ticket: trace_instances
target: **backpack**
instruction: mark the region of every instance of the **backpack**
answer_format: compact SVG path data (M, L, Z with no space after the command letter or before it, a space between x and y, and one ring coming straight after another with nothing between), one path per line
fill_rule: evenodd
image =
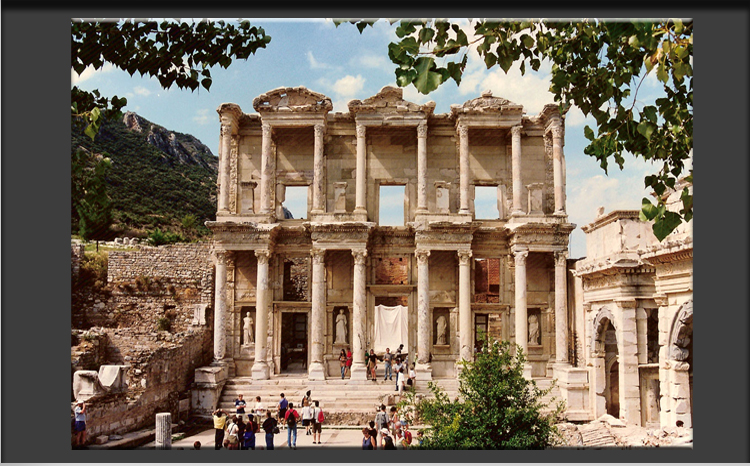
M287 425L291 427L295 427L297 423L297 414L296 410L293 409L286 414Z
M391 437L390 436L386 436L384 439L385 445L384 449L389 450L395 450L396 448Z
M406 430L403 433L404 438L404 442L408 445L410 445L412 441L412 435L410 431Z
M383 412L382 411L377 413L375 421L378 428L381 429L385 427L388 427L388 422L387 415Z
M321 408L318 410L317 423L324 423L325 417Z

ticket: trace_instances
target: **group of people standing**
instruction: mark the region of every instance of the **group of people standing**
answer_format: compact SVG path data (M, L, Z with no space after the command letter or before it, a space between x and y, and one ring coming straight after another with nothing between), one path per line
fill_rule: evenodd
M311 397L311 391L307 390L300 403L302 414L298 412L293 403L288 401L282 392L276 406L276 418L272 414L272 409L266 409L261 400L261 396L256 396L256 402L254 407L250 409L240 393L235 401L235 414L230 416L223 409L218 409L213 412L213 419L215 432L215 449L219 451L223 447L229 449L254 450L256 446L256 435L262 430L265 434L266 449L274 450L274 436L280 433L280 429L287 429L287 443L289 448L296 449L297 437L297 427L300 420L306 429L306 435L313 435L313 444L321 444L320 438L324 416L317 400L313 401Z
M390 409L390 414L386 412L386 406L381 404L374 420L369 422L369 426L362 429L363 434L362 449L369 450L376 450L379 448L385 450L408 449L412 443L413 437L409 428L409 424L403 413L399 414L397 407L393 405ZM421 444L419 432L416 440Z
M376 371L379 361L383 362L385 366L385 370L384 381L387 380L393 381L394 373L396 378L395 391L402 392L408 387L414 388L416 380L415 363L409 366L408 355L402 353L403 347L402 343L398 348L395 353L390 353L390 348L386 348L384 355L378 355L374 349L365 352L365 361L367 365L367 379L377 383L377 376ZM351 367L353 358L351 350L348 347L347 350L341 349L339 357L342 381L347 375L351 376Z

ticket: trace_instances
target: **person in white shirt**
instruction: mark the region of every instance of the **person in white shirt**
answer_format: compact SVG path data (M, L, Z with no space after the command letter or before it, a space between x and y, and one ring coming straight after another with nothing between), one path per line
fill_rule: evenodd
M403 367L399 370L397 377L397 389L399 393L399 395L402 394L405 389L405 373Z
M303 425L306 429L306 435L312 435L312 428L313 410L309 403L306 403L302 409L302 421Z
M256 423L261 424L261 423L265 418L266 409L262 403L261 401L261 397L260 396L256 396L256 403L254 409L254 413L256 417Z
M412 365L410 369L409 370L409 378L407 383L411 386L412 389L416 389L416 380L415 365L413 362Z

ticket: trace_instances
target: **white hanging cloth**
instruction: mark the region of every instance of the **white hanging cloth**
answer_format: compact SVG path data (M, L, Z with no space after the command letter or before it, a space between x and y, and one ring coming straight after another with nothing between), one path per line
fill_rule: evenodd
M378 354L385 352L385 348L390 348L392 354L402 343L404 346L404 350L408 351L409 346L408 337L408 307L400 305L396 306L390 306L380 305L375 307L375 331L373 347Z

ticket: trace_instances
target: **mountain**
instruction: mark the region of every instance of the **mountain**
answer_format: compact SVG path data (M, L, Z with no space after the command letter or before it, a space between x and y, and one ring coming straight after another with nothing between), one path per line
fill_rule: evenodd
M115 223L112 229L135 234L157 229L179 231L183 217L189 214L196 216L201 231L208 232L203 223L207 220L214 220L216 210L216 184L218 169L218 159L207 146L191 135L171 131L132 112L127 112L121 119L105 120L94 142L75 127L72 131L72 151L81 150L99 156L106 153L113 165L106 177L107 188L112 204ZM76 213L72 212L72 233L76 232Z

